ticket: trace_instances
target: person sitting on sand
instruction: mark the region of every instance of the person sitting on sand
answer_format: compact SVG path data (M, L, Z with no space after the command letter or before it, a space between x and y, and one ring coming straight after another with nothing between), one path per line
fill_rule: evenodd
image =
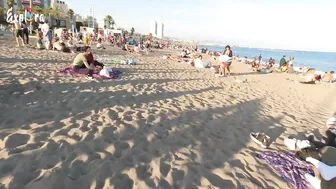
M93 55L92 51L89 51L89 52L85 54L85 56L87 60L87 62L91 65L93 65L99 70L103 69L104 65L104 64L99 62L95 60Z
M294 138L286 138L284 142L289 150L296 151L295 154L298 158L314 165L316 169L314 170L315 176L309 174L305 174L306 180L310 183L313 188L318 189L333 189L336 184L336 140L336 116L334 115L327 120L326 138L324 138L325 143L315 141L313 133L308 135L308 140L298 140ZM316 177L316 175L320 175L320 177Z
M91 47L87 46L83 46L85 47L82 47L82 52L78 54L75 58L73 62L73 68L74 72L87 75L89 79L93 79L93 74L96 69L94 65L93 64L89 64L88 60L87 60L86 56L91 53Z
M321 79L322 82L330 83L334 81L335 80L334 75L334 71L329 72L331 73L327 73L322 76Z
M257 60L255 57L252 62L249 63L252 69L254 68L258 68Z
M65 45L65 44L57 39L55 39L53 43L52 50L62 51L62 50Z
M126 51L131 52L129 53L133 53L134 50L132 48L133 46L126 43L124 46Z
M268 64L271 66L269 67L273 67L274 63L275 65L275 60L271 57L268 62Z
M211 63L210 61L204 62L202 60L202 55L197 56L199 57L194 61L194 66L197 68L209 68L211 67Z
M187 54L185 50L182 50L181 54L180 52L180 57L183 58L187 58Z
M102 43L102 39L100 38L99 37L97 45L97 49L105 49L105 48Z

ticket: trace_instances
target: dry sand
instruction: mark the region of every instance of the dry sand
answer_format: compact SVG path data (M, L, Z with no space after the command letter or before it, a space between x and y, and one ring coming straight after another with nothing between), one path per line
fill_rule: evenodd
M26 188L33 189L41 189L130 188L187 188L288 188L287 184L267 165L256 157L256 153L265 150L249 140L249 132L266 132L274 141L270 150L279 149L284 151L283 138L289 135L302 135L306 132L323 130L326 118L334 113L336 105L335 92L335 85L305 85L294 82L300 78L296 75L282 74L259 74L249 72L246 65L233 63L232 68L233 76L225 78L215 78L212 69L197 70L186 64L171 62L161 59L162 51L153 54L136 57L137 66L117 65L113 67L125 72L120 79L88 81L83 78L57 76L55 71L70 64L74 55L34 50L25 48L15 48L6 37L0 41L0 187L14 189ZM127 58L132 56L114 48L94 52L101 55L106 54L119 58ZM246 83L238 83L235 79L246 80Z

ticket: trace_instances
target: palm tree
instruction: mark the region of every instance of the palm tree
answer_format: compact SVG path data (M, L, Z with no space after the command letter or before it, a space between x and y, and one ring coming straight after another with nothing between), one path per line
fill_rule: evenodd
M5 17L7 10L8 9L0 7L0 24L4 24L7 22L5 21L6 19Z
M61 10L58 8L49 8L48 11L49 15L56 17L58 19L61 13Z
M74 15L74 11L71 9L69 9L67 13L67 15L70 17L71 21Z
M25 11L21 8L18 8L16 11L17 14L23 14L24 12Z
M130 33L131 36L133 36L133 35L135 31L135 30L132 26Z
M7 0L7 2L8 8L12 7L14 4L14 0Z
M33 9L33 13L40 14L44 14L45 11L43 11L45 10L39 7L34 7Z
M105 24L105 26L106 24L108 29L111 28L112 25L112 29L115 27L113 27L115 24L115 22L113 18L111 17L113 16L107 15L104 20Z

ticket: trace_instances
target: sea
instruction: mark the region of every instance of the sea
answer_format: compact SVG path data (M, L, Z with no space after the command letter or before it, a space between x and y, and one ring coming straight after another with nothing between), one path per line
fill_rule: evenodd
M274 58L276 63L279 63L281 58L286 54L286 61L290 57L294 57L294 66L298 67L302 66L306 66L308 68L314 68L317 70L325 72L336 71L336 53L330 52L321 52L305 51L287 50L265 49L259 48L237 47L232 47L232 49L234 56L245 57L245 56L250 59L257 58L261 54L263 58L263 61L268 61L270 57ZM198 49L206 48L210 51L215 52L222 52L225 47L223 46L199 46Z

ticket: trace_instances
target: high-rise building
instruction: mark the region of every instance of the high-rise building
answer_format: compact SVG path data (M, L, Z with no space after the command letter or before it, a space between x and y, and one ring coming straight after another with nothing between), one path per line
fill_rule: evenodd
M157 25L157 32L156 37L161 39L162 38L164 37L164 24L162 22L158 22Z
M164 36L164 24L162 22L152 21L150 25L150 32L152 35L153 36L159 38L163 38Z
M152 21L150 25L150 33L153 35L151 36L156 36L157 34L157 22L156 21Z

